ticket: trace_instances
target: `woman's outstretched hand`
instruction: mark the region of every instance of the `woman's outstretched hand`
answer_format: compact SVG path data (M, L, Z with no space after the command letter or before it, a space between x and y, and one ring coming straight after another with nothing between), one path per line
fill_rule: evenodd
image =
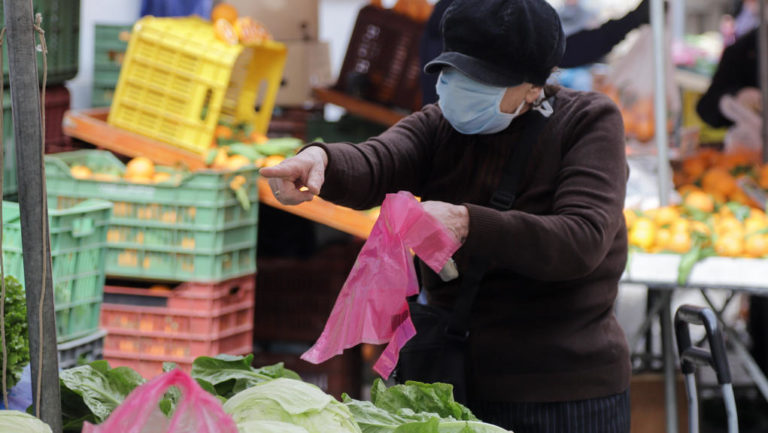
M275 166L261 169L259 174L267 179L273 193L279 202L285 205L295 205L307 201L311 201L315 195L318 195L324 182L324 174L328 159L325 151L321 147L313 146L304 150L297 155L287 159Z

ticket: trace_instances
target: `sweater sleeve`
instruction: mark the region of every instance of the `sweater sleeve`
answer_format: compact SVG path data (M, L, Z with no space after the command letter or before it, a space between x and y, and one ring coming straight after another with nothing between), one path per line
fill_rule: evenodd
M648 0L644 0L636 9L619 19L608 21L596 28L583 30L569 35L566 40L566 50L558 66L562 68L571 68L597 62L612 51L613 47L623 40L628 33L641 25L649 22Z
M618 230L624 227L622 214L628 170L626 162L624 136L621 117L617 107L606 98L600 97L593 99L588 106L573 112L571 121L566 125L562 136L568 150L562 157L551 214L535 215L515 210L501 211L479 205L467 204L470 217L469 234L463 247L464 253L488 258L495 267L507 269L524 276L544 281L564 281L586 276L600 264L611 247Z
M325 174L325 180L320 193L322 198L341 205L357 209L367 209L381 204L387 192L408 191L416 195L421 195L420 189L427 174L431 150L442 115L436 105L428 105L418 112L413 113L379 135L361 143L315 143L311 145L323 147L328 156L328 163Z

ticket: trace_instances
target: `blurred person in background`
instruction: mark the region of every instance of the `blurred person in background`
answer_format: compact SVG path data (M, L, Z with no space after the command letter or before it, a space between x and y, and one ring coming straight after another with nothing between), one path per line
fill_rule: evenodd
M319 197L337 204L363 210L381 204L386 194L404 190L421 197L424 210L442 223L462 245L453 257L460 277L446 282L421 262L421 284L429 306L451 310L475 259L488 263L470 313L467 361L468 406L478 418L518 433L558 432L563 433L630 432L629 383L631 369L627 341L614 313L618 282L627 261L627 231L622 213L628 172L622 118L617 106L605 95L545 85L553 69L560 63L565 50L565 37L557 12L544 0L455 0L442 16L444 49L426 64L426 72L437 75L438 102L409 115L383 133L362 143L310 143L296 156L262 172L278 200L289 206ZM490 202L505 176L506 160L523 144L531 144L510 209L499 209ZM524 142L525 133L536 126L535 135Z
M621 18L608 21L596 27L577 28L588 23L584 21L574 21L569 24L571 34L566 33L566 51L558 66L562 68L575 68L598 62L626 37L629 32L644 24L649 23L649 0L642 0L638 6ZM422 66L441 53L443 48L441 36L441 20L444 12L454 0L440 0L435 5L422 37L420 51ZM437 102L437 95L435 90L436 78L429 74L421 74L423 105ZM578 1L566 0L572 4L578 4ZM584 87L583 83L578 87Z

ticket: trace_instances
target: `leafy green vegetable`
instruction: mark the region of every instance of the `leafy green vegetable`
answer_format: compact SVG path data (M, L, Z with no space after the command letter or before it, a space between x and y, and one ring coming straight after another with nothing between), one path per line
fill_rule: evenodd
M51 433L52 431L50 427L42 421L31 415L22 412L9 410L0 410L0 432L7 433Z
M430 398L425 399L428 403L424 405L410 398L401 399L401 396L438 395L442 396L446 389L446 384L427 384L411 382L386 389L382 382L378 381L374 385L379 396L378 402L387 406L389 410L370 402L358 401L343 395L344 402L351 411L363 433L509 433L499 427L472 419L458 420L451 416L442 416L434 412L422 411L418 407L427 407L438 408L435 402ZM458 412L465 416L470 416L469 411L465 409ZM452 407L454 403L452 396L445 402L453 402L445 407ZM434 394L428 391L431 387L435 391ZM401 404L391 404L397 401ZM448 410L437 408L444 412Z
M299 139L291 137L282 137L278 138L270 138L266 143L256 145L256 151L265 155L278 155L287 156L295 152L300 147L303 145L303 141Z
M237 425L238 429L240 433L309 433L306 429L300 426L278 421L265 421L248 421Z
M99 424L104 421L118 405L122 403L131 391L146 381L135 371L127 367L120 367L111 369L106 361L96 361L87 365L73 368L60 372L60 380L62 396L67 395L70 400L76 400L67 402L70 406L67 415L64 420L65 424L72 424L79 420L88 419L91 414ZM73 409L82 409L86 407L91 413L78 412ZM80 401L76 401L79 396Z
M224 410L231 415L236 423L242 423L250 421L277 421L289 423L301 426L309 433L324 433L328 432L345 433L362 433L348 408L315 386L298 380L286 378L279 378L258 384L235 395L224 404Z
M6 377L6 385L8 390L14 387L21 378L24 367L30 362L29 345L26 311L26 300L24 290L20 283L13 276L5 276L6 291L5 308L5 325L6 351L8 355ZM3 355L0 349L0 363L2 363Z
M191 374L204 388L210 392L212 387L215 391L214 395L229 398L241 391L263 382L277 378L301 379L296 373L283 367L282 363L256 369L251 367L253 355L243 356L219 355L215 357L197 357L193 363Z
M390 412L396 412L401 409L408 409L418 412L436 413L442 418L451 417L457 420L465 420L478 421L469 409L454 400L452 385L441 383L427 384L410 380L403 385L398 385L387 388L381 380L377 379L373 384L371 392L371 400L374 405Z

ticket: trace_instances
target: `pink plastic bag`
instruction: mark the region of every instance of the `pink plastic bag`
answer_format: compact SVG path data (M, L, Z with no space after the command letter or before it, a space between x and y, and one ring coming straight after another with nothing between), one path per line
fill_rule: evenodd
M105 422L97 426L85 422L82 432L87 433L238 433L237 427L231 417L223 411L221 403L213 396L204 390L186 373L177 369L159 376L134 390L128 397L109 417ZM181 392L181 397L171 418L169 419L159 410L158 403L168 389L175 385Z
M433 270L439 272L460 245L440 222L424 211L420 203L408 192L388 194L382 205L380 215L358 257L337 299L323 332L313 347L302 355L302 359L317 364L325 361L349 348L361 343L380 344L389 343L385 350L374 366L374 370L387 379L397 364L400 349L416 333L410 318L406 297L418 294L418 285L410 249Z

